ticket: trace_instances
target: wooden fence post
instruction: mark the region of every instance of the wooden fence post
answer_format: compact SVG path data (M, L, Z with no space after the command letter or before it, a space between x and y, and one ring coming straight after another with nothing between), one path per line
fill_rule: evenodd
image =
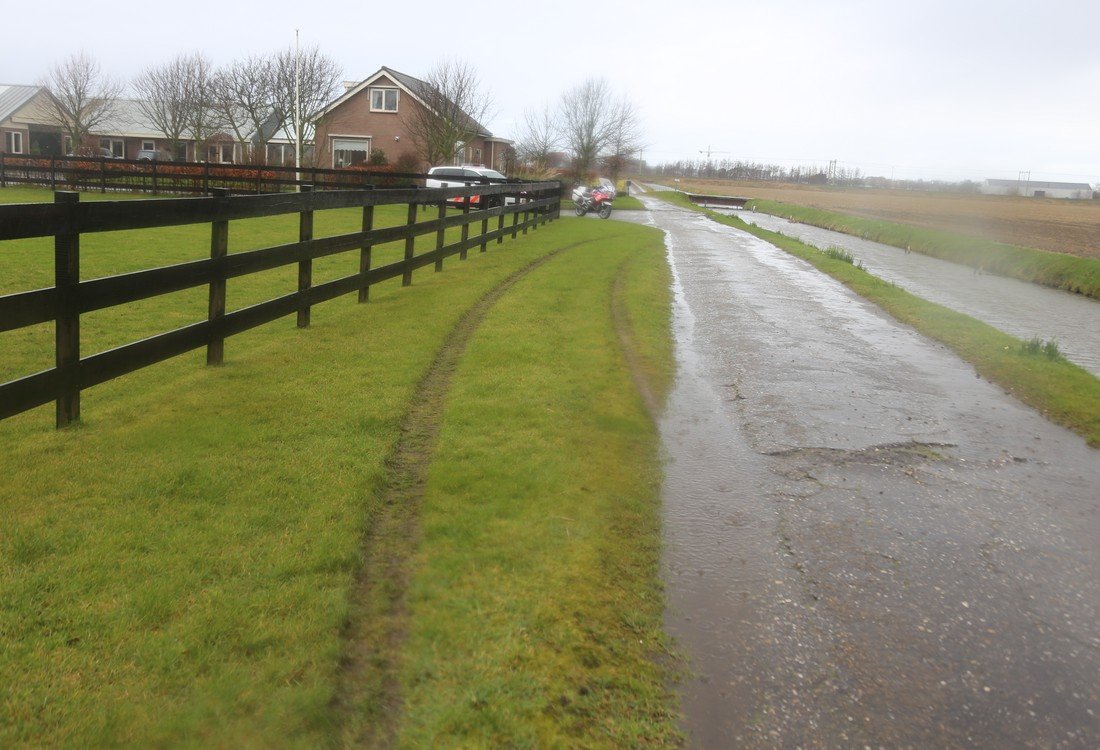
M299 242L313 240L313 211L309 209L300 211L300 219ZM305 292L311 287L312 277L312 259L307 259L299 262L298 287L299 292ZM306 329L310 324L310 307L300 302L297 317L297 327ZM313 185L301 185L302 194L310 194L313 189ZM308 195L301 200L309 200Z
M517 211L512 214L511 239L516 239L518 234L517 230L517 226L519 219L519 211Z
M372 244L368 242L361 245L359 267L361 275L365 277L371 266ZM362 223L362 232L368 232L373 230L374 205L363 206ZM369 284L365 284L359 288L358 301L363 304L369 300Z
M441 251L444 246L445 238L445 230L442 226L437 230L436 245L436 250ZM440 201L438 205L438 219L442 222L446 215L446 201ZM437 258L435 265L435 271L439 272L443 270L443 258L441 253Z
M498 245L503 243L504 240L503 235L503 231L505 224L505 215L504 210L508 204L507 203L507 195L503 197L503 202L501 207L502 211L498 218L497 226L498 234L496 241Z
M210 174L210 165L208 161L204 162L203 181L203 193L209 196L210 192L209 184Z
M152 191L155 196L158 192L157 167L158 160L154 159L150 161L152 169Z
M467 260L467 249L466 244L469 237L469 223L468 218L470 203L470 197L467 195L463 204L462 212L464 216L464 221L461 230L461 236L462 246L460 252L460 260Z
M0 188L6 187L5 160L4 152L0 151Z
M411 263L414 256L415 242L415 238L410 229L409 235L405 238L405 250L404 255L405 265L402 277L402 287L410 286L412 282L412 267ZM407 226L411 228L416 223L417 211L417 204L411 201L408 206L407 222Z
M489 221L488 216L485 216L482 221L481 226L481 237L482 241L480 247L480 252L487 252L487 241L486 237L488 230ZM500 196L501 206L503 206L503 196ZM487 203L482 206L483 211L487 207Z
M51 157L50 162L50 190L56 190L56 161L54 157Z
M215 267L215 277L210 281L209 292L208 319L212 327L212 336L207 348L207 365L219 365L223 363L224 351L224 336L217 335L217 325L225 315L226 299L226 281L224 265L218 263ZM212 222L210 256L215 262L227 256L229 221L224 219L216 219ZM215 188L213 194L217 214L221 213L228 202L229 190L222 188Z
M59 231L55 235L55 286L57 298L55 337L55 365L60 380L56 403L56 426L60 428L80 418L79 364L80 360L80 318L76 303L77 287L80 275L80 236L76 221L79 193L60 191L55 194L55 203L66 206Z

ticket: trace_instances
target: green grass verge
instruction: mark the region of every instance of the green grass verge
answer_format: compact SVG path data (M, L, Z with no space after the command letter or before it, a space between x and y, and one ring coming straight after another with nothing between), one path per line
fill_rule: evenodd
M655 581L659 554L657 501L660 479L655 428L634 388L609 315L613 283L621 267L629 290L625 300L646 366L666 385L672 375L667 341L668 279L660 233L614 232L619 236L576 248L535 271L493 309L471 343L455 379L423 506L423 547L411 592L412 626L403 681L408 696L399 744L409 747L619 747L666 746L677 741L664 674L656 659L667 650L661 628L661 593ZM564 222L578 236L586 222Z
M49 406L0 422L0 515L0 746L253 746L314 747L335 744L340 734L334 702L350 588L361 559L361 536L375 513L377 492L416 384L462 312L514 270L569 242L617 233L630 235L647 280L664 262L645 229L607 222L558 222L464 262L449 260L443 274L420 270L410 290L391 282L373 288L368 306L347 297L314 308L312 328L297 331L292 317L227 340L225 366L204 368L201 351L185 355L84 392L82 425L55 432ZM640 684L615 691L607 706L650 710L652 736L671 736L663 675L646 660L657 650L660 601L655 585L655 492L652 427L636 416L637 396L609 351L598 363L615 366L591 384L575 379L543 396L540 405L566 415L591 390L609 402L598 414L570 416L572 428L595 424L606 444L588 458L592 443L572 429L531 440L540 425L501 421L495 455L432 475L459 493L463 471L497 477L514 466L560 465L561 474L541 486L530 472L527 493L481 480L473 504L450 519L463 529L484 503L499 506L555 503L559 488L579 518L564 537L572 542L543 588L530 578L513 585L508 573L529 565L527 548L501 549L480 585L491 595L500 586L529 597L548 633L569 633L578 607L595 616L587 627L615 635L637 619L644 643L622 655L620 668ZM209 229L201 226L84 244L85 278L112 267L142 267L204 254ZM455 397L454 409L473 396L492 415L521 415L530 392L503 387L557 379L561 361L501 360L494 391L468 387ZM583 559L605 563L611 549L637 590L598 591L600 606L575 595L552 607ZM100 344L182 317L174 294L145 309L141 319L89 322L85 331ZM528 675L544 689L577 678L549 646L529 639ZM286 241L297 229L292 216L289 224L230 225L234 249ZM33 280L43 248L32 243L3 243L0 262ZM293 288L292 272L255 279L242 290L230 282L231 305ZM538 729L511 724L515 736L580 736L570 717L527 713ZM10 374L27 374L38 356L29 342L0 341L0 366ZM656 371L663 370L667 316L639 310ZM355 225L356 211L318 219L319 235ZM504 611L487 613L505 632L518 633L523 624L502 625L520 604L501 601ZM570 257L616 264L624 251L601 257L597 245ZM555 317L557 307L572 304L551 294L544 315L568 326L574 317ZM444 547L446 510L436 510L429 527ZM586 475L622 457L616 478ZM441 550L426 538L423 563L457 550ZM592 365L581 345L560 354ZM595 689L606 681L597 666L587 666ZM561 274L577 276L564 257L552 264ZM428 591L417 588L417 609L432 605ZM334 258L321 273L348 273ZM562 520L546 516L544 529L561 530ZM616 714L592 721L615 724ZM442 670L452 655L440 653Z
M1016 246L939 230L907 226L879 220L856 217L813 208L773 201L755 200L756 209L773 215L786 216L811 225L842 232L901 248L909 247L914 251L991 272L1100 299L1100 260Z
M1022 402L1036 409L1049 419L1078 433L1093 447L1100 447L1100 380L1087 371L1059 357L1049 357L1020 340L971 317L915 296L839 258L830 257L827 253L780 234L759 228L743 221L695 206L679 193L654 191L653 195L690 209L703 211L714 220L757 236L807 261L881 307L900 321L947 345L961 357L974 365L980 375L1006 389Z
M644 210L644 206L638 198L624 194L626 193L619 193L615 198L613 204L615 210Z

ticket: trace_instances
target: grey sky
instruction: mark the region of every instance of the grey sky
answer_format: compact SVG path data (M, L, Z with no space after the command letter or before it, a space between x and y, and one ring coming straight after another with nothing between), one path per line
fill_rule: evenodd
M556 102L563 91L589 77L600 76L635 102L642 116L649 163L698 158L709 147L714 158L746 159L788 165L837 163L873 175L935 179L1014 178L1030 169L1032 179L1100 183L1100 3L1094 0L873 2L862 0L741 2L635 0L578 20L571 3L558 4L554 13L525 16L526 3L457 6L452 2L268 2L260 4L199 0L162 12L153 4L111 2L39 19L30 5L17 28L51 28L48 44L40 33L8 34L0 53L0 83L36 83L67 54L84 47L111 74L130 80L144 67L199 48L217 64L292 45L296 26L304 45L318 44L343 66L346 79L361 79L384 65L421 76L441 57L461 58L474 65L496 104L486 124L499 136L516 137L524 110Z

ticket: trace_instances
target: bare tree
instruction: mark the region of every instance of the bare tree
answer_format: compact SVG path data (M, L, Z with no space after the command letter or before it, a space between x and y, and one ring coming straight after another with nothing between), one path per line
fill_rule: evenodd
M615 107L609 85L604 79L590 79L563 94L559 111L562 137L574 155L574 178L581 182L587 179L589 171L596 165L599 156L611 140L615 119Z
M624 96L617 102L612 111L607 143L605 147L607 154L605 161L610 178L614 181L618 179L620 173L630 160L643 146L641 126L634 105Z
M584 181L603 155L614 179L632 155L641 148L641 128L635 108L625 96L615 101L607 81L600 79L590 79L563 94L559 110L561 137L574 155L573 171L576 181Z
M285 117L280 115L278 77L278 58L273 55L251 56L244 60L237 61L217 74L214 85L215 93L214 105L226 126L232 130L244 153L250 140L255 144L256 152L253 160L259 163L266 163L267 143L275 133L285 125Z
M548 168L550 161L550 154L560 146L561 142L558 124L549 106L539 111L525 110L523 127L518 144L518 156L523 163L538 171Z
M483 91L474 69L466 63L452 60L443 60L434 66L415 93L424 106L416 108L409 125L410 133L422 158L431 165L450 163L460 146L487 132L479 121L486 117L492 106L491 97Z
M207 144L224 126L216 108L215 73L210 61L201 53L197 52L181 57L185 72L184 81L184 99L187 109L187 130L195 145L196 159L200 159Z
M192 116L192 103L189 99L189 84L191 61L188 55L180 55L163 65L146 68L133 82L132 87L138 99L137 106L156 129L162 133L169 142L172 153L176 154L185 133L189 130Z
M118 101L123 89L123 83L102 74L99 63L81 50L52 68L43 85L51 95L46 117L70 136L74 151L82 148L87 137L118 112Z
M297 52L292 48L280 53L277 59L277 85L273 114L269 127L274 133L288 126L295 142L300 145L312 139L314 130L313 115L332 99L342 76L342 70L336 62L320 52L319 47L314 47ZM297 87L300 115L296 115L296 80Z

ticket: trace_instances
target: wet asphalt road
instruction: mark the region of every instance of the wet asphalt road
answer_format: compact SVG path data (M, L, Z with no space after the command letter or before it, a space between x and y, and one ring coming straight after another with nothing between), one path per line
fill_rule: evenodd
M688 657L692 674L682 687L685 726L695 747L1100 747L1100 464L1098 453L986 382L951 353L897 323L812 268L752 236L648 198L648 220L665 231L675 278L674 331L681 370L660 426L668 457L664 492L668 629Z

